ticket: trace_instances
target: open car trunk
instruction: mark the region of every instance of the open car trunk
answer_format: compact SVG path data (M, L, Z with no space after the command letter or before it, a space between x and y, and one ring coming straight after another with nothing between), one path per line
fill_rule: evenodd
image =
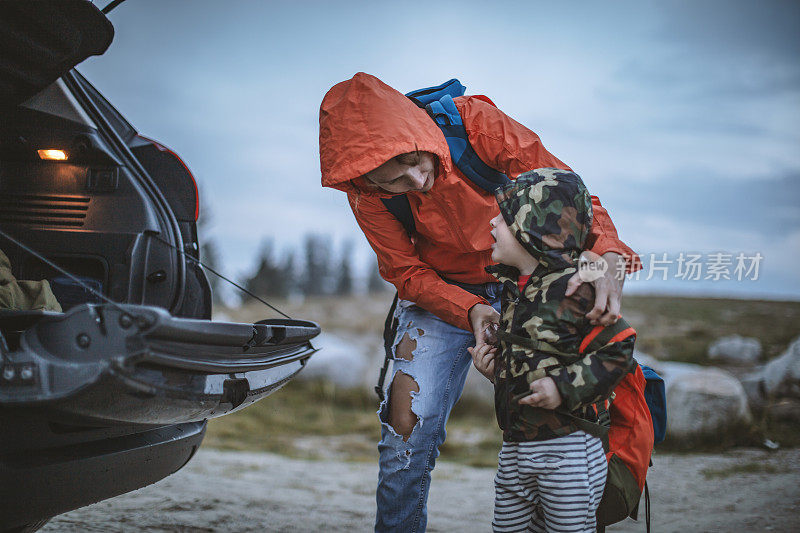
M87 424L170 424L198 421L222 415L246 406L268 395L293 377L315 351L309 340L321 331L315 323L296 320L268 320L253 324L233 323L174 317L162 308L127 304L84 304L64 313L40 311L0 311L0 328L5 336L7 346L1 346L3 362L0 378L0 405L38 407L61 413Z
M89 56L104 53L113 38L113 26L89 0L1 0L0 11L0 249L8 258L4 280L46 280L64 312L0 309L0 531L38 524L49 517L156 482L186 465L202 442L207 420L243 408L276 391L302 369L315 350L309 341L320 332L315 323L298 320L267 320L256 323L211 322L211 288L199 263L198 198L195 180L180 158L162 145L143 136L73 67Z
M32 409L49 420L61 415L73 425L102 426L132 425L149 427L201 421L245 407L280 387L301 369L314 350L309 340L319 333L318 325L306 321L270 320L251 325L211 321L211 291L204 271L199 267L198 196L193 177L181 160L162 145L143 137L73 66L91 55L101 54L109 47L115 30L103 13L87 0L0 1L0 223L0 249L9 257L11 280L47 280L65 313L0 310L0 423L19 409ZM56 160L42 156L42 152L60 152ZM0 454L15 443L0 443Z
M114 35L114 27L98 8L87 0L22 0L18 1L3 1L0 7L0 104L17 105L47 86L89 56L103 54L111 43Z

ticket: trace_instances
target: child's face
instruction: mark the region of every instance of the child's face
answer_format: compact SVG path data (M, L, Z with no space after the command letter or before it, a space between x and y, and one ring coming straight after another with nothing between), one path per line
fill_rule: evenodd
M499 214L489 222L492 228L490 232L495 241L492 247L492 260L496 262L522 269L527 266L536 261L522 246L516 239L503 218L502 214Z

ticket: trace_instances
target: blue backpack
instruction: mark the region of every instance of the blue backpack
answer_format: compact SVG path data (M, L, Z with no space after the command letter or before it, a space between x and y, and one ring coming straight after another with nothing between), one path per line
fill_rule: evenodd
M667 418L665 385L664 380L651 368L645 365L640 364L646 381L644 393L645 399L652 418L654 431L654 444L659 444L664 441L666 434Z
M473 183L489 193L493 193L497 187L510 183L510 179L504 174L492 168L482 161L471 145L461 117L453 98L465 94L466 88L456 79L452 79L440 85L412 91L405 95L421 108L425 109L445 136L450 152L451 158L459 170ZM415 224L408 199L404 193L393 197L381 199L385 206L402 224L407 233L412 236L415 231Z

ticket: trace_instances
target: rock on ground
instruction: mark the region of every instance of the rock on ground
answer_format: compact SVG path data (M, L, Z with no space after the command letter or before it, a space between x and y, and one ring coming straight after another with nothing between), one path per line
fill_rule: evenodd
M319 349L310 359L304 370L298 375L298 379L324 379L330 381L340 387L353 388L361 387L368 378L371 360L371 353L375 348L368 338L343 332L331 333L324 332L312 341L315 347Z
M740 363L751 364L757 362L760 357L762 352L762 348L758 339L736 335L732 335L720 338L711 344L708 350L708 356L713 360L719 360L730 363Z
M637 350L633 356L641 363L651 367L664 379L667 397L667 435L680 438L691 436L708 434L726 427L734 427L738 424L751 421L752 417L745 388L734 375L722 369L692 364L657 360Z
M697 367L699 368L682 372L678 377L673 376L666 384L667 402L667 435L680 438L697 435L707 435L719 430L750 422L751 416L745 392L740 382L731 374L720 369Z
M754 411L760 412L765 408L778 418L790 420L795 419L800 415L778 404L793 403L800 401L800 336L789 345L783 354L746 375L742 376L741 381L748 398L750 406Z
M150 531L155 532L266 532L371 531L375 512L374 487L377 476L377 464L298 460L270 454L230 452L202 449L185 468L155 485L56 517L41 531L45 533ZM756 450L743 450L717 455L684 455L656 454L648 479L651 495L653 532L775 531L796 532L800 523L800 450L780 450L772 453ZM428 532L489 532L493 501L493 469L468 467L441 461L434 472L429 505ZM609 532L645 532L644 523L629 520L608 528Z
M763 371L763 375L765 387L767 394L773 397L788 397L800 399L800 337L797 337L782 355L766 364Z

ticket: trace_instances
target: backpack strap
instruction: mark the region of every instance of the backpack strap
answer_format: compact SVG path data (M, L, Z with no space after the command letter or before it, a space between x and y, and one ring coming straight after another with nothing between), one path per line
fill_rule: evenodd
M647 533L651 533L651 510L649 488L646 480L645 482L644 488L645 496L645 507L646 529Z
M493 193L499 187L512 181L504 174L490 167L478 156L470 142L460 114L451 95L446 94L438 100L430 103L424 108L439 127L444 135L448 145L452 159L456 166L469 180L488 193Z
M477 154L470 143L462 118L453 100L454 97L463 96L467 90L455 77L440 85L409 92L405 95L421 108L425 109L444 134L450 150L452 160L460 171L471 181L488 193L493 193L498 186L510 183L510 179L504 174L487 165ZM494 105L487 97L480 97L480 99Z
M528 349L538 351L544 351L565 357L576 359L578 359L575 353L570 353L559 350L547 342L539 339L533 339L509 333L502 330L495 331L495 334L497 339L513 345L521 346Z
M476 153L470 142L460 114L452 98L465 94L466 88L456 79L452 79L442 84L409 92L405 95L419 107L425 109L445 136L451 158L458 169L474 184L489 193L493 193L498 187L511 182L507 176L486 164ZM387 210L401 222L407 234L411 237L416 230L415 223L409 202L405 194L381 199ZM482 100L492 103L488 98L482 97Z
M608 437L609 427L600 423L590 421L560 409L557 409L556 412L571 419L575 426L586 433L600 439L602 443L605 452L609 453L609 441Z
M461 84L457 79L453 78L439 85L431 87L419 89L406 93L405 96L412 100L417 106L424 109L428 104L441 98L446 95L455 96L459 96L464 95L466 91L466 87Z
M592 421L562 409L555 409L556 413L570 419L571 422L579 429L590 435L600 439L606 453L609 453L609 445L608 434L610 427L610 417L606 416L602 417L598 414L598 421ZM511 397L511 402L517 402L532 393L528 390ZM598 413L601 412L598 407Z
M394 314L398 301L398 294L396 293L386 318L384 330L384 346L385 352L384 357L384 361L379 374L379 378L375 390L380 402L385 401L384 385L388 367L393 355L392 349L398 326L398 321Z
M612 342L617 342L629 337L636 335L636 331L623 319L619 318L617 322L610 326L603 326L601 325L595 326L583 340L579 348L579 353L581 354L593 352Z
M404 193L387 198L381 198L382 202L387 209L402 225L409 237L412 238L416 230L415 221L413 216L408 198Z

